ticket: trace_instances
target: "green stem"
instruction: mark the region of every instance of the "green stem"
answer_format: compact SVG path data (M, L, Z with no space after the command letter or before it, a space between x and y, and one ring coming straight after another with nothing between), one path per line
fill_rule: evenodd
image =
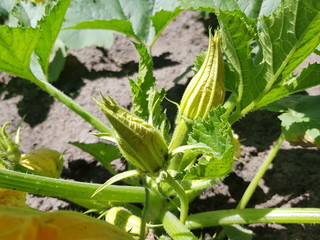
M109 133L111 132L109 127L102 122L97 118L88 112L69 97L62 92L51 84L49 82L43 81L36 79L32 79L32 82L45 91L49 94L57 99L88 122L100 132Z
M172 137L172 140L169 146L169 156L172 152L172 151L179 147L184 145L187 143L188 135L190 131L190 129L187 123L182 118L182 121L181 119L176 127ZM181 163L182 158L182 154L176 154L171 158L170 163L168 167L168 169L173 170L179 170Z
M320 224L320 208L286 208L288 209L280 208L271 208L269 209L238 209L224 210L212 211L190 215L187 218L186 226L190 229L198 229L208 227L223 225L243 224L266 223L271 223L288 224L297 223Z
M186 220L187 214L188 216L189 201L184 189L182 187L168 172L164 171L162 171L160 177L167 183L168 183L177 194L180 200L180 221L184 224Z
M169 235L175 240L196 240L199 239L195 237L185 225L181 223L182 222L178 220L175 215L168 211L164 214L163 220L163 224L164 228Z
M267 157L250 183L242 197L237 206L236 209L241 209L245 208L255 191L257 187L259 182L262 178L266 172L269 166L277 154L284 140L284 136L285 135L281 134L274 145ZM225 237L225 229L223 229L219 234L217 238L218 239L224 239Z
M94 192L101 186L100 184L86 183L82 182L70 181L45 177L17 172L3 169L0 169L0 187L22 191L36 194L53 196L65 198L92 200L110 202L108 201L123 202L130 202L145 203L145 187L120 186L113 185L107 187L92 198L91 197ZM152 191L150 193L150 201L158 199L158 195Z
M146 228L147 215L149 207L150 202L149 195L149 189L147 188L145 188L146 197L144 205L141 216L141 220L140 233L139 240L145 240L146 234L145 230Z
M250 199L255 191L257 187L259 182L262 178L266 172L269 166L277 154L284 140L284 136L283 133L282 133L277 140L275 144L272 149L263 163L247 188L240 201L237 206L237 209L241 209L245 208Z

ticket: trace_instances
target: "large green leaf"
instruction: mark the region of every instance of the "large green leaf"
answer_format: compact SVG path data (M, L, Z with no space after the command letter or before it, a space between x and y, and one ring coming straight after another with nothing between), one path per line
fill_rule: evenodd
M18 19L18 23L20 26L27 27L31 26L32 27L36 27L38 23L38 22L45 14L45 5L43 4L35 4L30 1L18 1L10 13L13 16Z
M63 42L68 49L80 49L86 47L93 46L93 45L102 47L106 48L110 48L112 46L113 40L113 31L106 30L102 29L67 29L69 30L64 30L60 31L58 38Z
M284 81L278 83L273 86L269 93L264 96L261 101L259 101L255 108L259 108L264 106L272 102L282 98L288 95L302 91L308 88L310 88L316 86L320 84L320 64L315 64L310 65L306 68L302 70L301 74L297 77L294 77L288 81L284 82Z
M40 37L41 32L37 29L29 27L25 28L12 28L5 25L0 27L0 71L6 72L19 77L28 79L33 80L34 76L31 71L30 68L31 55L36 47Z
M83 29L107 29L117 31L125 34L134 38L141 43L151 44L167 24L176 16L180 13L178 6L178 2L174 0L110 0L106 1L102 0L91 1L73 0L71 4L66 16L64 27L66 28Z
M264 15L268 15L275 11L281 0L179 0L181 6L185 9L192 9L209 11L213 12L224 11L229 11L240 10L245 13L247 17L252 18L256 18Z
M7 18L8 18L9 13L12 9L14 6L16 2L16 0L8 0L4 1L0 1L0 17Z
M23 78L34 80L37 75L40 80L44 80L44 77L41 71L46 75L47 75L50 54L62 23L64 15L71 0L64 0L53 4L51 11L38 23L36 28L28 27L18 27L0 26L0 53L1 51L0 60L0 70L14 75ZM28 23L28 16L25 16L25 23Z
M233 78L226 78L227 86L237 95L239 104L237 108L240 117L253 109L271 89L277 92L277 88L271 88L276 84L280 83L285 86L290 78L292 73L306 57L313 52L320 42L320 3L315 0L300 1L283 0L277 11L270 15L262 17L257 23L249 19L242 13L238 11L232 12L219 12L218 19L220 24L223 40L223 45L227 58L228 69L233 73ZM307 78L300 78L301 82Z
M190 150L185 153L194 157L195 153L201 156L194 165L178 175L180 178L182 175L184 180L194 180L218 178L227 176L233 168L233 160L234 150L233 137L231 127L224 115L224 110L221 108L216 108L209 113L208 120L196 120L193 125L193 130L189 137L188 142Z
M41 33L40 40L37 45L35 52L39 58L39 62L45 75L48 75L48 68L50 55L56 39L58 35L62 25L66 12L71 0L61 0L50 12L39 24L39 28L41 29Z
M316 107L320 105L320 96L293 95L279 100L267 106L266 109L279 112L285 112L278 117L281 121L282 131L284 133L286 140L290 142L295 145L308 146L315 146L320 147L320 108Z

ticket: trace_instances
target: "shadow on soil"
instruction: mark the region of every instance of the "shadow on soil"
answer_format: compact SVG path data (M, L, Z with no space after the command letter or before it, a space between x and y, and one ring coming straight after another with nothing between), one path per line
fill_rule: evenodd
M45 120L50 109L51 104L54 102L53 98L30 82L26 80L18 78L12 78L8 84L1 83L0 88L0 92L6 92L5 99L9 99L18 95L22 95L22 99L17 103L18 113L21 117L25 116L24 121L28 123L32 128ZM119 78L132 75L138 71L138 66L139 64L133 61L128 62L120 66L122 70L118 71L90 71L74 56L68 54L65 67L57 81L52 84L70 97L73 98L77 97L81 89L85 84L84 79L92 80L93 81L102 77L112 77ZM178 64L179 63L168 59L171 53L163 53L163 54L154 58L154 68L157 69Z

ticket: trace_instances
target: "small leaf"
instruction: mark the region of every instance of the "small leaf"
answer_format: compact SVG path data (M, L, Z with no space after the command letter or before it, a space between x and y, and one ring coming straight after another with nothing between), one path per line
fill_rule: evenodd
M201 154L196 164L182 173L184 176L183 180L194 180L215 178L227 176L232 169L233 165L234 146L231 127L224 115L224 111L221 106L210 111L207 121L201 120L196 120L193 125L193 130L189 137L188 144L196 146L195 147L193 151L189 152L191 155L198 151L198 154ZM199 151L195 148L199 145Z
M170 126L167 117L166 113L163 109L161 105L162 102L165 97L166 93L165 89L161 89L158 93L153 87L148 93L148 106L149 118L148 122L158 129L164 138L169 142L169 136Z
M91 144L76 142L68 142L71 144L77 147L90 154L91 155L113 174L116 174L115 170L111 167L110 163L114 160L121 157L122 156L117 146L109 144L101 143L89 143Z

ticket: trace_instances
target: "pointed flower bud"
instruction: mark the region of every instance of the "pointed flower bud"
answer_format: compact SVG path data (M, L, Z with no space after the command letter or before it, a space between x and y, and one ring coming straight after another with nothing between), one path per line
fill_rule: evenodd
M5 123L2 128L1 126L0 129L0 164L2 165L7 169L13 169L15 164L19 161L21 154L18 148L18 143L16 143L6 131L6 126L10 123Z
M223 103L225 94L224 83L224 69L221 49L219 37L217 31L213 37L211 33L209 35L209 44L205 59L204 60L201 67L197 73L192 79L188 85L183 95L180 105L179 114L177 118L177 122L180 121L182 116L191 119L195 119L200 118L205 119L207 116L211 108Z
M56 178L59 178L61 174L63 166L63 161L62 154L54 150L46 148L40 148L42 149L37 149L26 154L23 154L20 159L19 164L33 171L37 174L44 176Z
M157 172L164 167L166 163L167 153L168 152L167 145L164 139L157 129L143 120L121 107L110 97L106 98L102 95L102 102L96 101L97 104L104 113L115 131L115 138L121 152L128 161L144 172L152 174Z

